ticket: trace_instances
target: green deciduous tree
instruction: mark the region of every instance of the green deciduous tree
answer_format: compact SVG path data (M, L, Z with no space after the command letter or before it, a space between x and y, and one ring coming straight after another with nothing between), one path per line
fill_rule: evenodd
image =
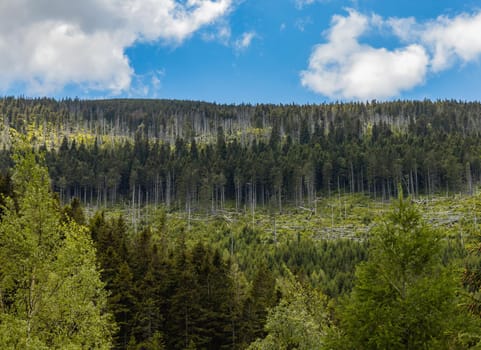
M51 192L47 169L39 164L37 156L28 151L22 153L17 151L15 158L16 165L13 179L16 192L17 207L11 199L7 199L3 219L0 223L0 348L5 349L15 348L38 349L47 348L51 349L110 348L111 335L113 327L109 315L105 312L106 296L96 264L95 251L86 228L68 220L62 220L60 208Z
M259 339L249 346L249 350L254 350L258 349L267 350L279 350L288 349L309 350L322 349L324 338L328 326L327 297L309 287L304 286L296 280L295 276L286 269L287 276L279 285L283 295L278 305L271 309L268 315L265 327L267 334L265 338Z

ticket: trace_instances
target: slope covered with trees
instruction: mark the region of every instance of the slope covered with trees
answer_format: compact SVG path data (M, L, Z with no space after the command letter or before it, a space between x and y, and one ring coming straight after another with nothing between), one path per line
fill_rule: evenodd
M481 341L480 313L481 259L477 219L481 213L477 188L480 178L479 104L442 101L338 104L303 106L246 105L230 106L184 101L94 101L5 98L0 101L0 159L0 347L41 349L88 348L142 349L290 349L475 348Z
M33 146L47 151L47 162L54 187L64 201L74 196L86 203L103 204L127 201L133 206L149 202L187 210L204 208L214 210L228 206L239 208L245 207L268 206L281 210L284 204L313 205L319 195L335 192L351 193L360 192L384 199L396 194L398 182L412 196L439 193L471 192L481 177L480 149L481 104L452 101L402 101L383 103L343 103L319 105L220 105L198 102L159 100L115 100L93 101L4 98L0 100L1 136L3 150L0 155L4 173L9 164L9 147L12 139L11 130L27 135Z

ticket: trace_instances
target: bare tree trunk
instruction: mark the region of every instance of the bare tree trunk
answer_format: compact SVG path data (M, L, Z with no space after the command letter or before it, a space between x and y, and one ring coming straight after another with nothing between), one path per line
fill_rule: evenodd
M211 212L214 213L215 213L215 186L214 184L212 188L211 201Z
M191 229L191 205L190 194L188 194L186 201L188 216L188 231L192 230Z
M221 207L222 211L224 209L225 201L225 187L226 186L222 185L221 190Z
M410 191L412 196L416 195L415 194L414 185L413 170L411 168L410 173L410 181L411 191Z
M467 162L466 165L466 177L467 193L470 195L474 194L473 193L473 188L471 171L471 167L469 162Z
M427 180L428 188L428 198L430 197L431 193L431 184L430 171L428 167L428 175L427 173L428 180L427 178L428 182Z
M135 184L132 189L132 201L131 199L132 206L131 210L132 220L132 224L134 227L134 231L136 231L136 227L135 212L136 214L135 207Z
M419 187L418 176L417 165L415 168L415 193L416 197L419 197Z
M278 198L279 212L282 213L282 189L281 185L279 185L278 190Z
M361 181L360 179L361 183L361 192L364 193L364 184L363 171L361 171Z
M240 182L238 179L235 184L235 199L236 211L240 210L239 209L240 203Z
M140 219L141 215L141 209L140 211L141 203L141 189L139 184L138 189L138 201L137 212L138 210L137 218Z
M277 228L276 221L276 217L274 214L273 222L274 226L273 230L274 228L274 243L277 244Z
M156 174L155 186L154 193L154 204L156 208L158 206L159 198L159 186L160 188L159 174Z
M145 209L145 220L148 224L149 222L149 211L148 213L149 207L149 193L150 192L146 191Z
M351 184L350 189L351 193L354 193L355 189L355 183L354 174L354 170L352 160L350 164L351 172L351 179L350 186Z
M166 204L167 208L170 208L171 202L171 176L170 172L167 173L166 184Z

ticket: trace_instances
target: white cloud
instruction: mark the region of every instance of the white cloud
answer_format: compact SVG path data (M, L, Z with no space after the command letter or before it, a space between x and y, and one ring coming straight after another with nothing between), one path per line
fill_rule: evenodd
M202 33L202 39L206 41L217 41L223 44L224 45L228 46L230 45L231 33L232 35L230 26L226 23L220 23L222 24L216 26L213 30L207 31Z
M53 0L17 0L0 2L0 89L5 90L10 86L17 83L25 84L30 93L45 94L57 91L67 84L79 84L88 89L108 90L114 93L128 90L133 78L133 70L124 50L137 42L162 42L175 45L179 44L199 29L220 19L231 10L233 0L188 0L184 1L166 0L89 0L75 1Z
M421 41L433 51L433 58L431 64L433 70L437 72L449 68L459 59L464 62L476 60L481 54L481 12L473 14L462 14L454 18L440 17L433 21L426 24L422 33L420 33Z
M302 32L304 32L307 26L311 25L313 23L311 18L310 17L306 17L304 18L300 18L296 20L294 24L297 29Z
M117 3L119 6L119 11L128 24L132 31L137 31L144 40L156 40L161 39L178 43L182 41L203 26L211 23L228 12L232 2L231 0L219 0L215 1L207 0L188 0L184 2L179 2L172 0L103 0Z
M162 87L162 81L166 74L165 70L161 69L162 70L157 70L148 72L144 74L135 74L133 75L131 84L129 88L126 92L126 96L131 97L157 98L162 95L160 94Z
M302 9L307 6L311 5L315 3L328 3L334 1L332 0L294 0L295 5L298 9ZM358 0L350 0L351 6L355 8L359 7L358 4Z
M334 16L332 20L332 26L327 33L328 43L317 45L314 49L310 57L308 70L301 72L301 84L316 92L332 98L367 99L381 99L394 96L423 82L428 68L429 58L424 48L415 44L389 51L384 48L377 48L359 43L359 37L372 28L381 25L379 16L368 17L350 9L348 16Z
M420 34L421 30L418 26L414 17L409 17L407 18L390 18L385 21L385 25L393 32L393 34L405 42L409 42L415 40Z
M246 32L241 35L241 37L234 42L234 47L237 51L241 51L246 49L250 46L253 39L257 36L256 32L252 31L248 32Z
M307 6L311 5L315 3L326 3L332 1L330 0L295 0L295 5L298 9L302 9Z
M313 4L316 0L295 0L296 7L300 9L304 7L305 6Z
M366 16L353 10L348 10L348 16L334 16L330 28L326 33L326 43L315 46L309 60L308 69L301 72L301 83L306 87L316 92L332 98L364 99L393 97L424 82L429 73L437 73L450 68L460 62L464 64L477 60L481 55L481 11L470 14L464 13L451 18L443 16L419 24L414 17L384 19L377 15ZM384 48L376 48L360 42L361 37L373 30L394 36L405 45L392 50Z
M465 63L476 60L481 54L481 12L470 14L464 13L452 18L441 16L436 19L423 23L419 23L413 18L391 18L387 22L395 35L405 42L416 42L424 46L430 52L431 56L430 67L432 71L437 72L450 68L458 61Z

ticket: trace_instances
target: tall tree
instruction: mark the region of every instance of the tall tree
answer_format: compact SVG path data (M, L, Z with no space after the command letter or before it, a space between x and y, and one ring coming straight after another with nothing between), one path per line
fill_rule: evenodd
M402 199L402 195L385 219L374 231L370 241L371 247L368 261L360 264L357 269L357 281L351 295L341 306L339 315L340 319L341 336L336 344L330 347L353 349L449 349L469 346L480 335L474 317L468 314L466 309L460 307L459 279L454 268L443 264L441 255L443 244L441 233L428 226L412 203ZM466 334L474 333L474 338L466 339Z
M63 222L59 206L51 192L47 169L40 164L37 158L42 158L29 151L17 151L15 155L14 187L16 192L17 207L11 199L7 199L3 219L0 223L0 334L6 329L12 329L15 336L16 345L12 345L12 338L0 336L0 348L23 348L30 349L53 348L91 348L110 349L113 326L109 315L106 311L106 294L96 267L95 251L86 228L71 221Z
M309 287L304 286L296 280L295 276L286 268L287 277L279 284L279 288L282 292L282 297L278 305L277 305L269 311L265 327L267 334L265 338L256 341L249 346L249 350L264 349L264 350L289 349L309 350L322 349L325 330L328 325L327 300L325 296Z
M252 287L244 307L243 320L241 329L242 339L247 344L259 338L263 338L266 334L264 327L267 317L269 308L273 307L276 303L275 286L275 279L272 272L269 270L264 261L261 261L253 280Z

